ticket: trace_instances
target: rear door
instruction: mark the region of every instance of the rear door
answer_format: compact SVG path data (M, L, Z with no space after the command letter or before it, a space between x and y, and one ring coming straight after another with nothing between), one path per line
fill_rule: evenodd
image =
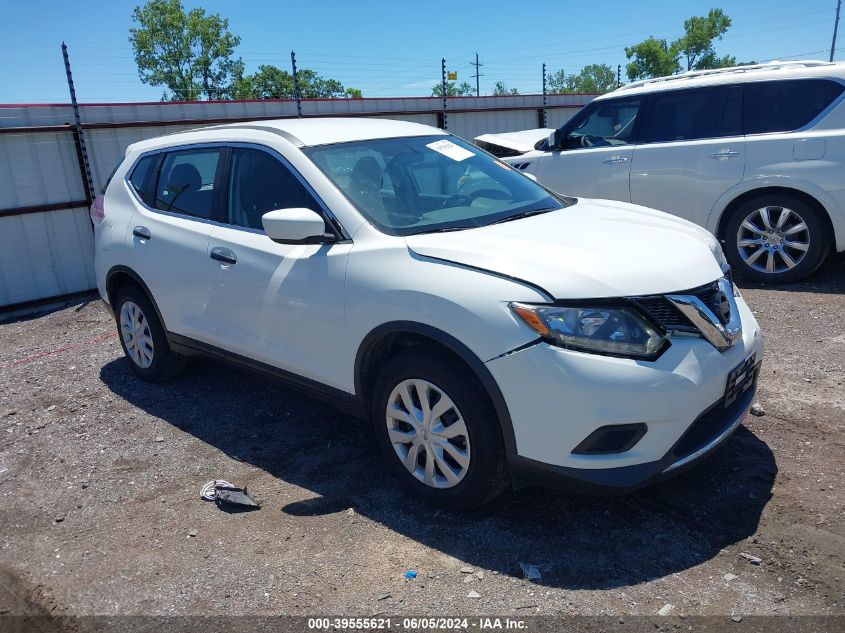
M128 264L147 284L159 309L168 331L206 342L214 342L217 327L208 318L204 308L208 298L210 277L213 269L208 252L208 242L215 214L215 194L218 184L221 147L197 146L165 151L157 155L155 165L142 186L140 177L134 185L130 176L130 186L137 195L135 212L128 228L128 239L131 246Z
M745 162L745 141L742 128L742 87L729 85L708 88L677 90L651 93L638 134L638 144L634 147L630 178L631 202L658 209L704 225L711 209L719 197L743 178Z
M531 161L536 164L533 172L541 183L555 191L567 195L630 201L629 180L634 134L642 101L639 97L597 101L587 106L563 127L563 151L551 151Z

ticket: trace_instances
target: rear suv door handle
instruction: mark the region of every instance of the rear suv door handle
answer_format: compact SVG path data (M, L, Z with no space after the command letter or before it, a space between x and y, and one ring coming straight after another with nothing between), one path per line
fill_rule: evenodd
M618 156L613 156L615 157L610 157L601 161L605 164L613 164L624 163L628 161L628 157Z
M739 156L739 152L731 150L726 150L718 152L709 154L708 157L716 159L725 158L731 158Z
M151 240L151 234L149 229L143 226L136 226L133 230L133 236L138 238L142 240Z
M234 252L229 249L220 247L215 247L211 249L210 254L211 259L218 261L225 264L233 265L237 263L237 258Z

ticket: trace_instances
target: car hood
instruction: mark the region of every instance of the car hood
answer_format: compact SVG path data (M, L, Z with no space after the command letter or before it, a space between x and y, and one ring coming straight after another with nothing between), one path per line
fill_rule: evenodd
M473 140L482 147L487 147L494 146L522 153L533 150L537 141L548 138L553 129L549 128L541 128L514 132L480 135Z
M647 295L681 291L709 283L723 275L715 254L720 247L714 237L702 228L679 218L647 208L614 201L579 199L577 203L560 210L489 226L451 232L412 235L405 238L408 246L414 253L481 269L519 279L541 287L555 299L576 299Z

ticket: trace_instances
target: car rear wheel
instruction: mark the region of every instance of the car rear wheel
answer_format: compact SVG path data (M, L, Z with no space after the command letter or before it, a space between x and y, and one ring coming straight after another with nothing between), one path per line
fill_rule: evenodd
M415 495L439 506L454 510L469 510L482 505L500 493L507 486L507 473L501 433L495 413L487 398L472 377L456 369L454 360L448 357L412 351L400 354L386 363L375 385L372 407L372 415L376 436L391 468L405 487Z
M828 249L828 242L824 233L824 224L817 209L800 198L786 194L757 196L738 207L731 216L725 231L726 254L735 271L745 278L758 282L787 283L798 281L810 275L821 264Z
M185 362L185 357L174 352L170 349L164 329L151 302L143 291L135 286L127 286L120 291L115 302L115 313L119 338L125 355L133 370L146 381L157 382L167 380L183 369Z

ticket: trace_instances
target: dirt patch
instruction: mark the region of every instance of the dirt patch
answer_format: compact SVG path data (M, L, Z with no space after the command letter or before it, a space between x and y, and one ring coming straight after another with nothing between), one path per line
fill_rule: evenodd
M839 257L807 283L786 287L746 287L743 292L765 330L767 353L758 394L766 417L748 417L739 432L712 458L678 478L627 497L600 500L537 489L506 493L482 514L462 515L440 512L405 497L384 468L366 424L263 379L208 362L194 362L183 376L163 386L138 381L120 355L111 319L98 302L0 326L0 542L4 608L89 615L258 614L560 614L653 615L670 603L673 614L842 614L845 543L845 341L841 326L845 303L845 258ZM264 508L250 514L226 514L198 498L203 482L221 477L248 487ZM536 584L522 578L519 562L537 563L543 576ZM403 578L408 569L419 573L414 581Z

